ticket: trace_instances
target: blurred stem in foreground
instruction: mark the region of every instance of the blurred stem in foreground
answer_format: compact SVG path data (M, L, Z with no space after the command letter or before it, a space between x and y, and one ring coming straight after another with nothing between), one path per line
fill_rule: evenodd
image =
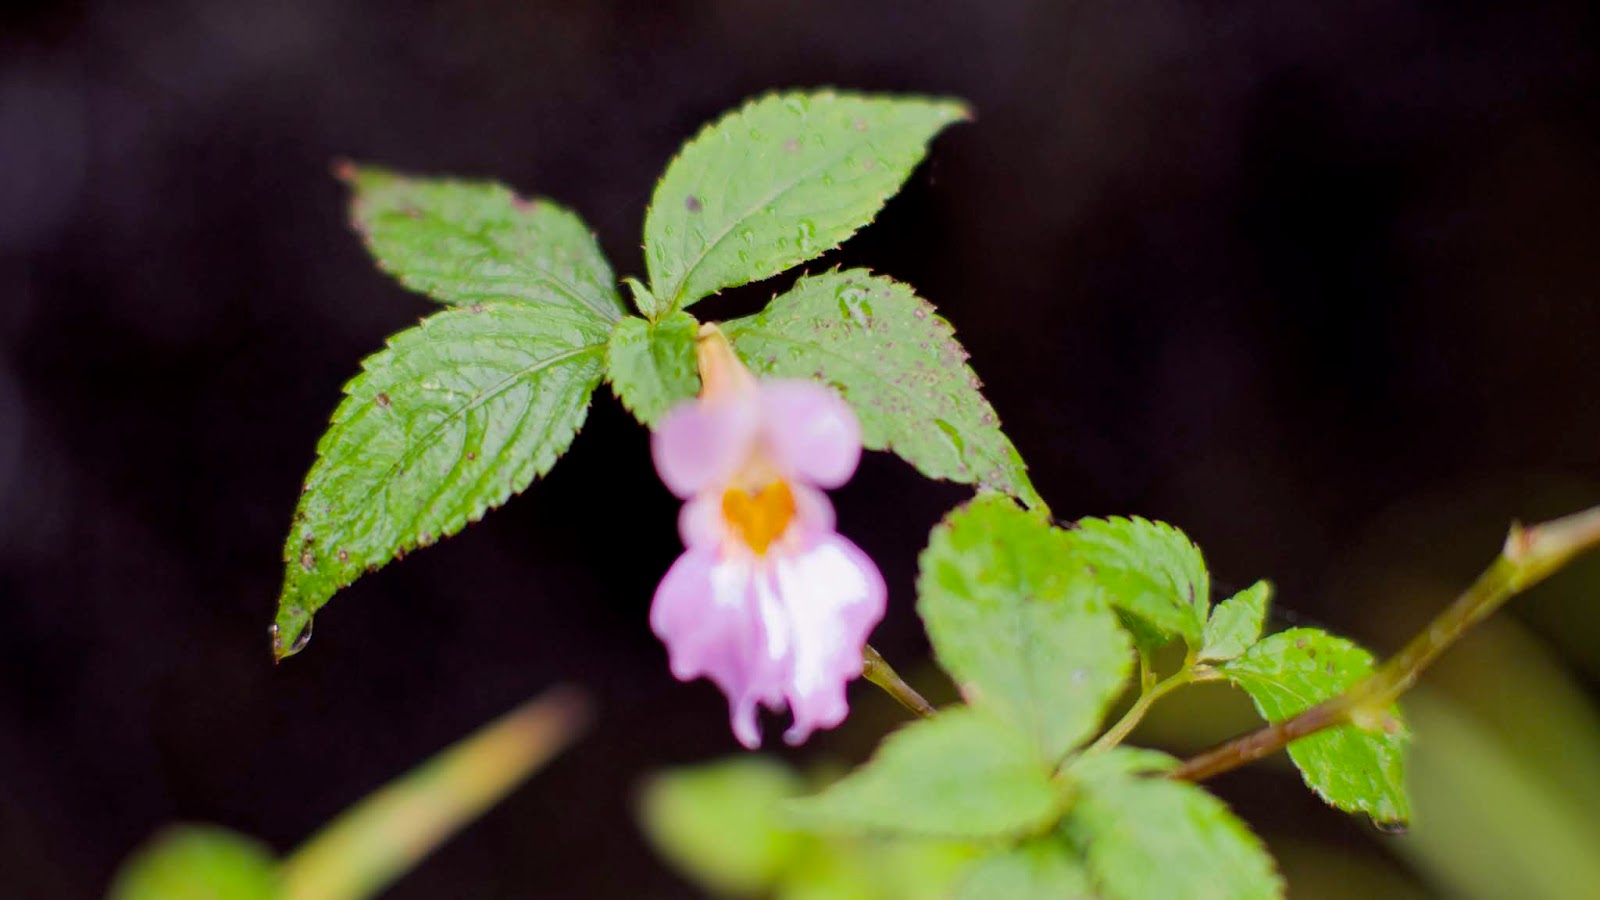
M316 833L280 864L282 895L287 900L354 900L374 896L562 750L588 725L589 704L577 690L558 687L504 715L368 797Z
M1348 723L1367 729L1393 727L1384 711L1415 683L1423 671L1472 627L1517 594L1544 580L1577 556L1600 545L1600 506L1528 528L1513 524L1501 553L1477 580L1400 651L1369 676L1347 690L1292 717L1233 740L1184 762L1170 777L1198 782L1263 758L1310 734Z

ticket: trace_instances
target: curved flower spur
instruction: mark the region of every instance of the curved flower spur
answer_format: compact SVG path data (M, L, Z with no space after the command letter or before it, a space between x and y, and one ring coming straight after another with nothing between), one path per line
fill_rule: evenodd
M683 681L706 676L728 695L734 736L749 749L760 745L757 704L776 711L788 706L794 719L784 738L791 745L801 744L815 729L836 727L847 715L846 684L861 673L865 640L885 612L886 588L877 567L857 546L836 532L832 505L821 490L839 487L853 475L862 450L860 426L850 407L828 387L805 380L757 380L741 363L721 331L709 324L701 326L697 341L702 394L668 411L652 436L653 459L662 482L684 502L678 526L686 549L665 575L655 594L650 615L652 629L667 646L673 675Z

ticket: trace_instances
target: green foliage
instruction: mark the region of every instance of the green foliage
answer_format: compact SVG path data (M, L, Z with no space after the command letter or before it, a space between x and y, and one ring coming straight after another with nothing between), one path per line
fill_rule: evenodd
M603 322L589 314L525 303L493 302L445 310L392 337L387 348L363 361L363 372L345 386L346 397L318 445L318 458L307 477L285 550L286 575L275 627L275 653L280 657L292 653L312 614L360 574L410 550L456 532L548 470L568 446L584 420L591 393L601 378L607 331Z
M645 425L654 426L660 416L677 403L694 397L700 390L696 345L698 322L686 312L673 312L654 324L630 315L619 322L611 334L607 355L607 376L619 400Z
M918 607L939 660L971 701L1026 733L1043 760L1054 761L1094 732L1108 706L1122 690L1131 666L1130 643L1095 582L1073 563L1064 533L1000 496L986 494L950 515L934 532L920 562Z
M1058 836L1051 835L1031 840L994 854L976 864L961 882L954 895L955 900L1069 900L1094 897L1087 871L1070 846Z
M1204 628L1203 644L1197 659L1222 661L1231 659L1244 652L1260 638L1271 593L1271 585L1265 581L1259 581L1213 608Z
M1078 520L1068 535L1077 564L1087 567L1123 613L1139 645L1149 650L1180 637L1191 647L1200 646L1209 607L1209 575L1199 549L1179 530L1167 524L1143 519L1114 517L1106 519L1086 518Z
M832 249L872 219L920 161L930 140L947 125L968 115L961 103L945 100L822 92L773 94L758 98L706 127L671 161L654 193L645 223L645 250L654 308L644 311L650 317L683 308L723 288L766 278Z
M793 804L799 822L806 827L824 830L956 838L995 838L1029 833L1056 818L1060 800L1051 781L1049 767L1022 734L976 709L956 708L908 725L885 740L871 761L819 794Z
M859 415L866 447L895 452L925 475L1005 492L1036 508L1044 505L1027 476L1026 466L1004 433L948 323L907 286L858 268L805 277L758 314L726 323L724 330L748 365L760 375L819 379L837 387Z
M1250 900L1283 896L1283 886L1261 841L1216 798L1201 788L1185 782L1117 773L1117 769L1136 769L1146 764L1146 760L1101 767L1096 778L1076 780L1073 806L1061 828L1085 857L1092 880L1103 900Z
M166 829L137 851L120 869L109 891L110 900L273 900L279 896L279 884L274 857L259 843L227 830L211 826L185 825Z
M353 189L352 219L379 265L406 286L443 303L466 306L492 302L519 302L561 308L586 316L614 322L625 313L610 268L584 223L577 216L545 199L522 199L504 186L490 182L410 178L377 167L347 166L341 172Z
M723 763L665 772L650 780L643 793L640 812L645 830L661 854L701 885L718 894L751 895L771 889L797 853L804 836L788 829L779 804L800 794L803 787L800 777L780 763L761 756L731 758Z
M1404 824L1411 816L1404 775L1404 749L1407 737L1397 706L1388 709L1384 726L1368 730L1351 724L1325 730L1292 742L1287 750L1310 788L1330 804L1348 811L1363 811L1380 823ZM1269 722L1280 722L1346 690L1373 671L1372 655L1348 640L1311 628L1297 628L1270 636L1221 667L1223 673L1251 696L1258 710Z
M899 839L888 841L850 836L810 834L790 829L784 805L803 788L800 777L779 762L764 757L747 756L659 773L646 785L639 807L645 832L662 856L701 888L716 896L777 898L781 900L921 900L945 895L973 855L970 850L951 842Z

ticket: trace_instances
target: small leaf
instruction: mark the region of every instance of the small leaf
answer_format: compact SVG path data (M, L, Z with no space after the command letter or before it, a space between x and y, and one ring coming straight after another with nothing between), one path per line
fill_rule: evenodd
M1267 581L1259 581L1214 607L1205 627L1202 647L1197 659L1204 660L1227 660L1238 656L1260 639L1272 587Z
M644 790L641 809L645 831L662 855L701 884L718 894L756 894L770 891L802 845L803 837L791 829L780 807L783 802L802 793L802 780L780 762L757 756L745 756L705 765L665 772L653 778Z
M1363 811L1379 823L1405 824L1411 817L1404 775L1404 749L1408 737L1397 706L1386 711L1387 728L1365 730L1352 724L1328 729L1292 742L1287 751L1309 787L1328 803L1345 811ZM1266 637L1239 657L1219 667L1225 676L1249 694L1261 714L1270 722L1280 722L1346 690L1373 671L1373 656L1353 642L1313 628L1297 628Z
M907 286L860 269L804 277L760 314L726 323L723 329L752 370L766 376L812 378L836 385L858 414L866 447L895 452L928 477L981 486L1008 493L1032 507L1043 507L1020 456L1004 433L949 325Z
M1020 845L994 854L975 864L957 888L954 895L955 900L1073 900L1077 898L1093 898L1094 894L1086 871L1074 848L1058 837L1048 836L1027 841Z
M1079 564L1088 567L1109 593L1110 601L1124 612L1137 642L1148 650L1179 636L1192 647L1200 645L1209 602L1209 576L1199 549L1179 530L1164 523L1114 517L1106 519L1085 518L1078 520L1069 534L1073 555Z
M276 864L270 853L256 841L215 826L184 825L165 829L123 864L109 891L110 900L273 900L280 895Z
M822 830L976 839L1025 834L1051 822L1057 814L1057 797L1046 762L1040 759L1023 735L977 710L957 707L909 725L887 737L871 761L817 795L797 801L792 806L801 827Z
M1045 761L1055 761L1096 730L1108 705L1121 693L1132 664L1129 641L1095 582L1073 567L1064 534L1001 496L985 494L953 513L935 529L920 561L918 607L940 663L958 683L970 702L993 712L1028 735Z
M569 446L585 417L590 397L602 374L607 332L593 317L525 303L488 303L445 310L392 337L387 348L363 361L363 372L345 386L346 397L318 445L318 458L308 474L285 549L286 574L275 625L275 654L281 658L294 652L311 616L339 589L393 558L457 532L546 472Z
M348 165L340 173L355 190L351 208L354 222L380 266L408 287L444 303L464 306L492 302L520 302L546 306L563 306L607 322L617 321L626 311L615 288L612 272L586 225L577 216L545 199L521 199L506 187L492 182L412 178L374 167Z
M1062 830L1086 856L1091 878L1104 900L1250 900L1283 897L1283 885L1261 841L1218 799L1196 785L1167 779L1115 775L1076 783L1078 791Z
M681 309L720 289L766 278L830 250L871 220L924 156L927 143L946 126L968 115L960 103L948 100L829 92L773 94L758 98L703 129L668 166L653 195L645 226L645 250L652 292L662 311Z
M607 354L607 375L618 398L644 425L652 427L665 412L679 402L693 398L700 390L696 347L697 321L687 313L674 312L655 324L633 316L624 318L612 332Z

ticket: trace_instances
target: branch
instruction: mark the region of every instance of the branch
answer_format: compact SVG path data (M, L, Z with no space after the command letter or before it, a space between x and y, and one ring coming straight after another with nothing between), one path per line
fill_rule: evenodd
M1600 545L1600 506L1574 514L1527 528L1513 524L1501 554L1482 575L1426 628L1372 674L1345 691L1290 718L1231 741L1187 761L1171 773L1171 777L1191 781L1201 781L1275 753L1295 740L1349 722L1365 729L1388 727L1387 708L1415 683L1425 669L1478 622L1502 606L1507 600L1545 579L1580 554Z

